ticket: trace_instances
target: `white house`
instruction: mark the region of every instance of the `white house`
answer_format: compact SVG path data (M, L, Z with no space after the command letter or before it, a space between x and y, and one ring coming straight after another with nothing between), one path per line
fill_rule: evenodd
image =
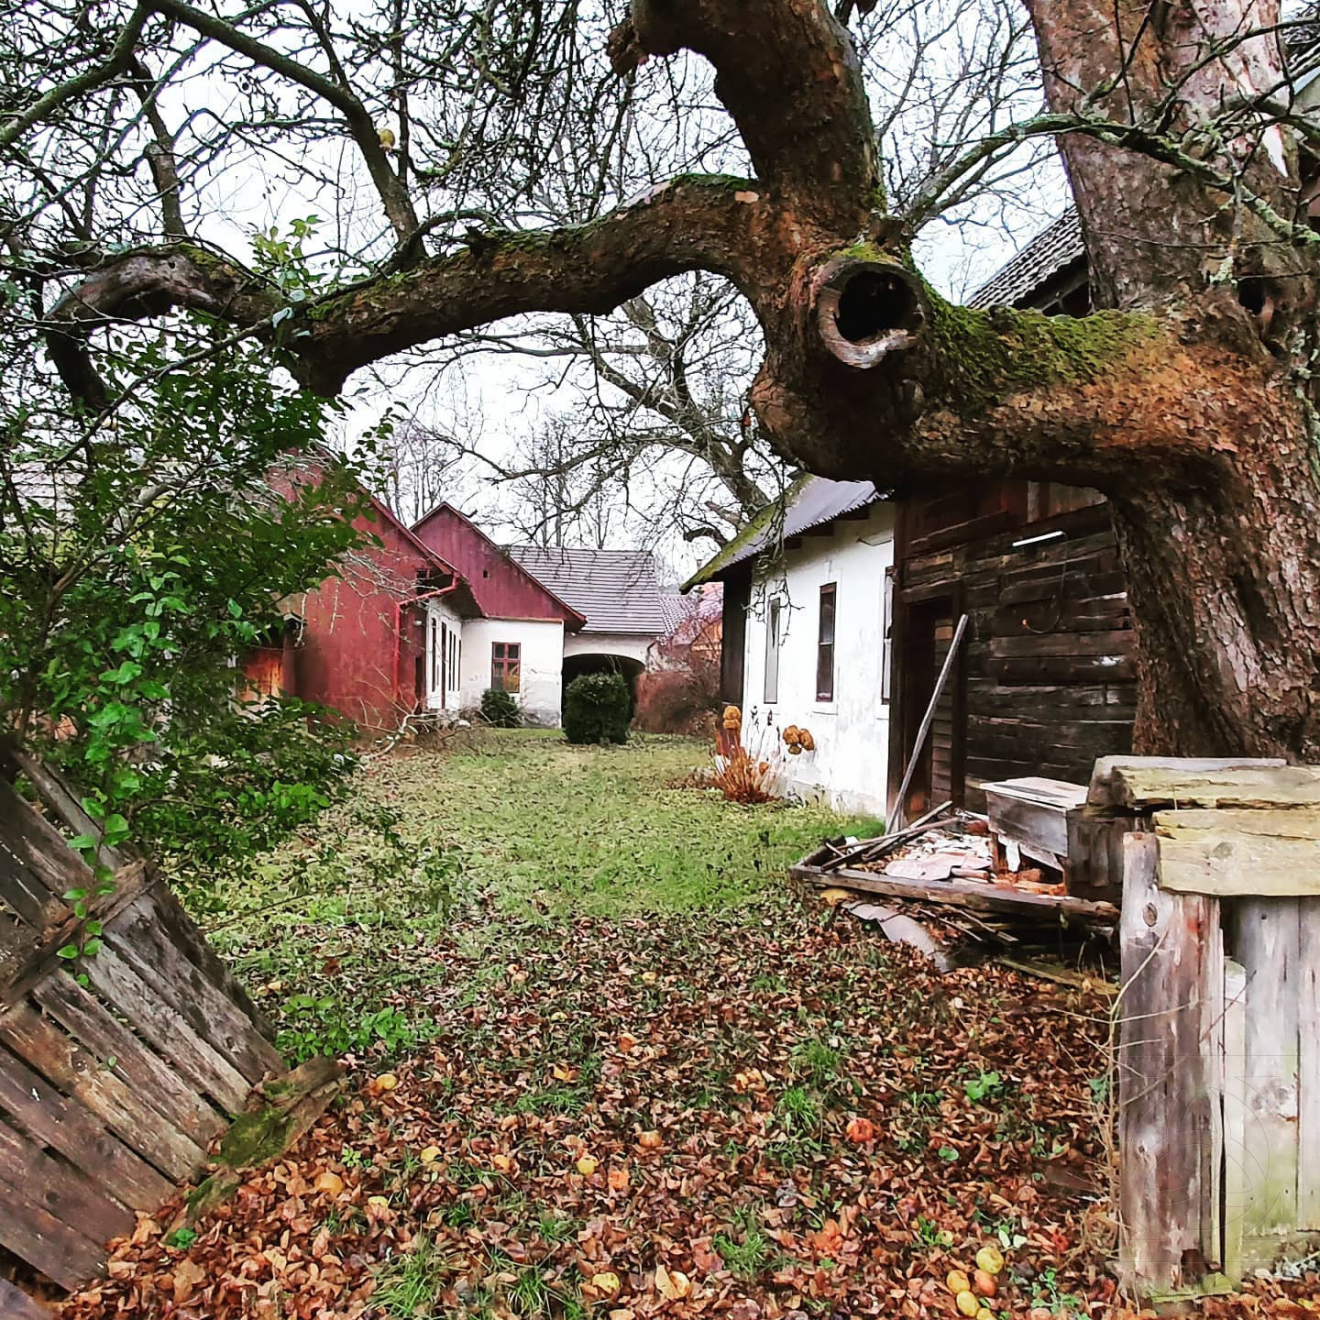
M839 809L884 814L887 790L890 706L888 701L889 607L887 588L894 559L894 505L881 499L870 482L837 482L809 476L793 483L782 502L768 509L700 571L688 586L751 560L752 574L742 638L743 741L750 751L778 749L788 789L801 796L822 799ZM810 729L815 750L790 755L781 736L788 726ZM738 630L725 615L725 645L739 646Z
M649 646L668 629L652 555L647 552L499 546L456 507L442 502L411 530L421 544L460 574L478 608L478 617L464 616L439 592L427 599L426 681L418 688L428 709L454 712L476 708L489 688L512 694L526 724L556 727L561 721L563 688L578 673L611 667L633 681L646 665Z
M581 629L563 634L563 684L583 673L609 668L622 673L631 685L647 665L652 644L669 631L670 621L658 583L654 556L644 551L524 546L508 547L509 555L529 574L586 619Z

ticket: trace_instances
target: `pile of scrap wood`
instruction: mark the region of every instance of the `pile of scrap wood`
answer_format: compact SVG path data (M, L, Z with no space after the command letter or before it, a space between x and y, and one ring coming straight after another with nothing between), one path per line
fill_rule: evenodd
M998 832L995 818L954 811L948 803L895 833L866 840L830 840L790 870L794 877L826 891L827 898L865 919L881 921L888 936L919 945L939 961L965 943L1007 945L1037 942L1064 927L1083 935L1091 927L1113 928L1118 919L1118 908L1106 899L1072 894L1059 854L1036 844L1033 831L1016 820L1012 827L1027 840ZM1055 841L1047 830L1046 843Z

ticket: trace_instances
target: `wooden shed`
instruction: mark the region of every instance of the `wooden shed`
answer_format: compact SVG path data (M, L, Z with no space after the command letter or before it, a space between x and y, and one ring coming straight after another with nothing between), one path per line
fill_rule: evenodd
M890 795L896 793L911 756L915 737L961 614L969 616L965 641L937 707L931 737L919 753L904 809L908 819L943 801L984 811L984 783L1033 776L1085 783L1097 757L1130 753L1136 702L1136 640L1108 507L1096 493L1023 480L901 499L897 519L892 642L897 689L889 758Z

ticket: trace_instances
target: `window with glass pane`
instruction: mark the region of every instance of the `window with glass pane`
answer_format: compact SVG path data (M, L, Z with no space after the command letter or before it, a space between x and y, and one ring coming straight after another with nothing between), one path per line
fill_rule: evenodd
M882 597L881 642L881 671L880 702L891 703L892 671L893 611L894 568L890 567L885 570Z
M767 704L778 702L778 681L779 659L782 637L782 602L778 599L773 599L768 603L767 618L766 645L764 680L764 700Z
M516 693L520 691L520 643L492 643L492 668L491 685L493 689Z
M816 690L816 700L829 701L834 700L834 660L836 621L836 583L823 585L820 590Z

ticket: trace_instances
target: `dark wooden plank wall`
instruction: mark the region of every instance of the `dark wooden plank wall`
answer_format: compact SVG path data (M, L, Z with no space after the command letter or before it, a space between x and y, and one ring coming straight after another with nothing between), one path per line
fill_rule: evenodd
M88 918L79 918L64 895L71 889L94 889L94 879L52 823L32 808L0 774L0 1248L28 1262L61 1286L75 1287L102 1270L108 1238L132 1229L136 1211L152 1211L204 1162L207 1147L244 1105L252 1085L284 1067L254 1009L168 891L140 861L119 866L114 893L90 900ZM80 985L57 949L82 938L85 919L103 922L103 950L78 962L88 984Z
M928 597L943 586L958 590L970 619L963 663L965 703L965 806L984 811L979 785L987 781L1035 775L1086 783L1098 756L1129 753L1136 700L1135 644L1125 587L1106 505L1100 504L1070 510L1032 523L1009 515L1002 520L1016 524L962 543L924 548L920 542L902 554L898 598L900 610L904 594ZM1064 538L1014 550L1015 539L1063 530Z
M932 762L930 804L932 808L953 799L956 774L955 686L948 683L937 701L930 732ZM938 676L946 660L957 623L951 615L944 615L936 621L934 631L934 651L932 672Z

